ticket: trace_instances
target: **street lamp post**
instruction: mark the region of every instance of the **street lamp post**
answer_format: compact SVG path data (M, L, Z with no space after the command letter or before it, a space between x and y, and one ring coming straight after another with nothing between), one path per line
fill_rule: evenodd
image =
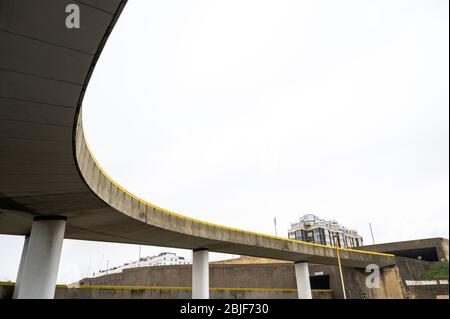
M334 235L333 237L335 240L336 252L338 263L340 275L341 282L343 295L344 299L347 299L346 294L345 286L343 276L342 267L340 258L339 245L339 237L338 235Z

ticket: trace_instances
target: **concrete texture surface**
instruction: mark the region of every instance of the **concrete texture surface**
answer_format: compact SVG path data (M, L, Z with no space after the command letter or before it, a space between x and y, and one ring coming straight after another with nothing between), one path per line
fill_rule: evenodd
M126 269L122 272L95 278L86 278L69 287L58 285L56 291L56 298L62 298L71 299L75 298L94 299L111 298L116 299L123 298L127 299L166 298L191 298L192 273L190 265L173 265L171 266L158 266ZM210 298L290 298L297 299L297 292L294 263L245 256L240 258L210 263ZM365 282L368 275L363 269L350 267L343 267L343 274L347 297L351 299L403 299L410 298L425 299L448 298L448 281L424 286L412 286L407 282L420 280L424 272L435 263L401 257L396 257L396 265L381 268L379 288L368 288ZM326 265L308 264L314 299L342 299L343 295L338 266ZM11 299L14 283L0 283L0 299ZM314 282L314 278L323 278L328 278L328 285L324 285L324 280Z
M296 289L296 277L293 263L266 263L244 264L238 262L234 264L226 263L222 264L210 263L210 287L214 288L221 287L271 289ZM146 267L138 269L127 269L122 272L95 278L87 278L80 281L81 285L147 286L168 287L191 287L191 265L178 265L176 266L162 266ZM368 275L363 269L348 267L343 267L343 275L346 288L347 297L352 299L369 298L367 299L404 298L404 292L402 288L401 277L398 268L393 266L382 269L381 276L380 289L368 289L364 283ZM319 274L328 275L329 281L330 297L337 299L342 299L343 295L338 266L309 264L310 277Z
M151 287L127 287L127 288L111 286L95 287L84 287L78 288L59 285L56 289L55 295L55 299L191 299L192 293L191 289L187 288L172 288L174 289ZM250 290L214 289L210 291L210 299L298 299L296 290ZM0 299L11 299L14 287L12 284L5 284L0 283ZM324 291L312 291L313 299L331 299L331 293Z
M82 285L69 287L58 285L56 291L56 298L74 299L81 298L85 299L120 298L130 299L163 298L191 298L191 265L178 265L176 266L165 266L145 267L138 269L128 269L123 272L95 278L85 278L76 284ZM210 263L210 298L275 298L297 299L296 283L293 263L287 262L270 263L266 260L251 264L243 264L245 260L256 260L252 258L243 258L233 263ZM425 299L448 298L448 283L422 286L410 286L405 282L413 280L419 280L421 276L432 263L404 258L398 258L395 266L386 267L381 270L380 288L369 288L364 284L368 274L362 269L349 267L344 267L343 273L347 297L351 299L404 299L408 298ZM329 289L313 289L313 299L341 299L343 294L338 270L336 266L324 265L309 265L310 276L321 274L329 277ZM5 299L11 298L13 290L13 283L0 283L0 298Z
M245 256L240 258L210 263L210 287L214 288L219 287L270 289L296 289L296 281L293 263ZM353 299L401 299L408 298L415 294L405 282L409 280L419 280L428 267L435 263L400 257L396 258L396 265L381 269L380 278L380 287L371 289L367 287L365 282L368 275L364 269L348 267L343 267L343 274L347 297ZM126 269L122 272L95 278L86 278L78 282L82 285L147 286L170 287L191 287L191 265L177 265L175 266L160 266ZM343 294L338 267L330 265L309 264L309 270L310 276L324 275L329 277L330 297L337 299L343 298ZM436 287L436 295L442 293L442 287ZM433 288L429 288L429 298L433 292Z
M443 261L441 262L449 261L449 240L444 238L428 238L424 239L420 239L397 242L384 243L359 247L364 250L382 252L395 254L397 256L408 257L412 257L416 258L420 255L424 260L431 261Z

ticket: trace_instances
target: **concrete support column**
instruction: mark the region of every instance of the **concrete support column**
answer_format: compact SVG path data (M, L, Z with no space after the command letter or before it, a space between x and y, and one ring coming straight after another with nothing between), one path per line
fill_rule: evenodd
M312 299L312 295L309 276L308 263L306 262L299 262L295 263L295 271L296 279L298 294L298 298L301 299Z
M209 299L209 263L208 265L209 254L207 249L203 249L201 250L194 250L193 253L192 276L192 299Z
M23 263L22 272L19 289L17 295L17 299L50 299L54 298L58 269L66 225L66 221L65 217L51 216L53 217L44 217L38 216L33 221L31 231Z
M27 251L28 244L29 240L29 236L26 236L24 242L21 257L17 276L12 299L17 299L18 294L20 287L21 280L23 271L23 268Z

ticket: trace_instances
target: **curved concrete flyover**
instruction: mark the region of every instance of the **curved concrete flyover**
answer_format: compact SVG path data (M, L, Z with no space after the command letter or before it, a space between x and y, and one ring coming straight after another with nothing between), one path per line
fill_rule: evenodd
M67 219L64 238L162 246L197 250L206 249L216 252L325 264L336 264L336 250L332 247L302 242L225 227L185 217L155 206L131 194L111 179L101 168L90 151L84 138L80 114L83 96L93 69L107 39L126 2L119 0L39 0L0 0L0 234L29 235L34 216L48 217L57 216ZM346 249L340 249L340 255L344 266L362 267L374 263L382 267L395 263L392 255ZM82 15L81 29L69 29L65 28L66 6L70 3L77 3Z

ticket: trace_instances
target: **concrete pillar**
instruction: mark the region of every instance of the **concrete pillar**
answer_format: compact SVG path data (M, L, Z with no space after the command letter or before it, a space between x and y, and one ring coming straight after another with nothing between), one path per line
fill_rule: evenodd
M27 250L29 240L29 236L26 236L24 242L21 257L17 276L13 294L13 299L17 299L18 293L20 286L23 269L24 264Z
M200 250L194 250L193 253L192 276L192 299L209 299L209 271L208 256L209 254L207 249L202 249Z
M18 299L50 299L54 298L57 276L66 223L65 217L54 216L50 217L39 216L34 219L32 224L31 233L28 242L20 280L20 285L17 296Z
M296 283L297 281L298 298L301 299L312 299L312 295L309 276L308 263L306 262L296 262L295 265Z

